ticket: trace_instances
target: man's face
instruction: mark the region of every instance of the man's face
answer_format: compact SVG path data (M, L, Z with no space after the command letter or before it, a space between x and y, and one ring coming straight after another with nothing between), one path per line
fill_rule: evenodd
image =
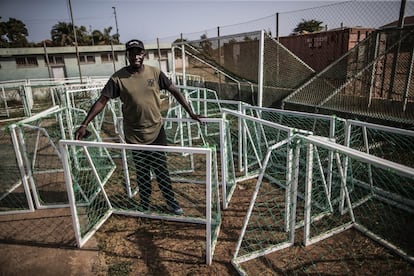
M140 68L142 65L144 60L145 54L145 50L144 50L140 48L131 48L131 49L127 51L127 57L129 62L132 67Z

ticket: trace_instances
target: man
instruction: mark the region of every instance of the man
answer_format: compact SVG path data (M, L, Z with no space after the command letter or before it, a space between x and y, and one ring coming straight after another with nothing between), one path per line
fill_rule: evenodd
M119 97L123 103L122 108L125 139L127 143L153 145L167 145L167 141L160 110L161 103L160 98L160 90L165 89L170 92L189 114L191 118L200 122L200 116L193 113L192 109L178 90L166 76L166 75L157 68L143 64L146 53L143 42L134 38L126 43L126 53L129 65L119 70L112 75L101 92L101 95L91 108L82 124L76 132L75 139L81 139L85 136L87 125L103 110L109 99ZM168 210L178 215L184 214L175 198L164 152L142 151L134 151L133 156L135 164L140 198L140 210L145 211L149 210L151 191L151 170L155 173L159 187L167 204Z

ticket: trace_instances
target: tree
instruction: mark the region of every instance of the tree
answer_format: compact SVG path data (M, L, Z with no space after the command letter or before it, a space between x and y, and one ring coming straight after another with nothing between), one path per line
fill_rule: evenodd
M105 44L103 36L103 33L99 30L94 30L92 33L92 37L93 43L94 45L98 45Z
M5 22L0 22L0 46L1 48L5 48L8 47L8 43L6 35L7 35L7 27ZM1 20L1 16L0 18Z
M311 32L315 32L320 31L324 28L320 25L324 22L316 20L315 19L309 20L302 19L302 22L298 23L297 27L293 30L294 33Z
M53 26L51 32L51 38L54 44L54 45L61 46L69 46L73 45L74 41L73 32L73 28L71 23L61 22L59 22Z
M75 42L73 30L73 25L70 23L63 22L59 22L53 26L51 32L51 37L54 44L58 46L73 46ZM78 45L82 46L83 45L87 45L91 44L91 37L88 32L85 26L79 27L75 25L76 34L77 38Z
M113 36L110 35L111 31L112 31L112 27L111 26L107 28L104 28L103 33L103 40L107 45L111 43L112 40L113 42Z
M75 26L75 27L77 38L78 45L83 46L90 45L91 43L91 37L88 33L87 29L85 26L81 26L79 27Z
M26 26L23 22L14 18L9 18L8 22L0 22L0 41L1 47L26 47L30 45L27 40L28 32Z
M174 40L173 43L179 43L189 41L187 39L183 38L184 39L178 38Z
M201 40L199 43L201 48L205 54L210 55L211 57L212 53L212 43L208 38L206 34L204 34L200 36Z

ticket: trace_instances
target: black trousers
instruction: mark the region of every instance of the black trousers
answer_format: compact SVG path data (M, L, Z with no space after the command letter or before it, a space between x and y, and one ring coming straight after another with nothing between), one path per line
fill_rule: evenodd
M152 191L151 178L151 170L156 177L158 185L167 204L174 207L178 206L174 196L174 193L172 188L170 174L167 166L166 153L161 151L133 151L132 153L136 169L137 181L140 196L141 206L145 208L149 206ZM160 132L155 141L150 144L152 145L167 145L167 140L164 128L161 128Z

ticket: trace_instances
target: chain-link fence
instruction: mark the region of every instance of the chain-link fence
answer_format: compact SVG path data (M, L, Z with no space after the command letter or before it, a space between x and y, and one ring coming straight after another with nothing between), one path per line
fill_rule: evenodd
M143 42L156 45L157 40L161 43L169 43L183 39L187 41L198 40L202 37L210 38L221 36L226 36L238 33L254 32L258 30L264 30L273 37L282 37L291 35L300 22L308 20L316 20L321 22L322 30L331 30L350 27L361 26L365 28L377 29L390 23L398 21L400 13L401 1L350 1L322 3L318 6L309 7L306 3L298 2L303 6L292 10L291 5L288 11L283 4L275 2L275 5L269 13L263 17L243 22L235 22L234 24L219 26L207 26L202 30L189 33L177 33L167 37L148 39ZM405 16L410 16L414 15L414 1L405 1Z
M414 94L411 89L413 81L411 72L413 67L413 47L414 31L411 27L403 30L383 30L375 32L337 61L310 80L304 85L284 99L284 107L290 109L299 109L317 112L344 114L348 117L368 117L384 121L390 121L409 124L414 120L412 103Z
M328 24L339 27L337 36L349 36L341 40L333 35L321 38L324 44L315 45L313 36L309 48L304 47L302 55L316 55L313 59L323 59L334 51L330 65L318 73L298 57L298 53L294 52L268 33L259 32L246 28L244 32L231 35L225 35L218 30L216 37L201 35L199 39L189 41L183 37L173 44L174 71L179 73L185 85L185 75L199 76L204 81L201 85L217 91L218 98L222 100L238 100L258 106L276 107L320 113L334 114L347 118L354 118L391 123L411 124L413 120L412 73L413 64L411 15L414 14L414 2L407 2L403 5L397 1L375 2L350 1L345 3L337 3L317 8L285 13L291 17L284 21L284 12L277 15L279 22L285 22L289 20L297 20L296 16L305 16L301 19L313 17L330 18L340 23ZM361 36L345 30L356 26L372 30L364 35L365 39ZM406 16L408 22L398 22L400 15ZM307 43L303 33L304 40L296 43ZM316 53L314 47L320 49Z

